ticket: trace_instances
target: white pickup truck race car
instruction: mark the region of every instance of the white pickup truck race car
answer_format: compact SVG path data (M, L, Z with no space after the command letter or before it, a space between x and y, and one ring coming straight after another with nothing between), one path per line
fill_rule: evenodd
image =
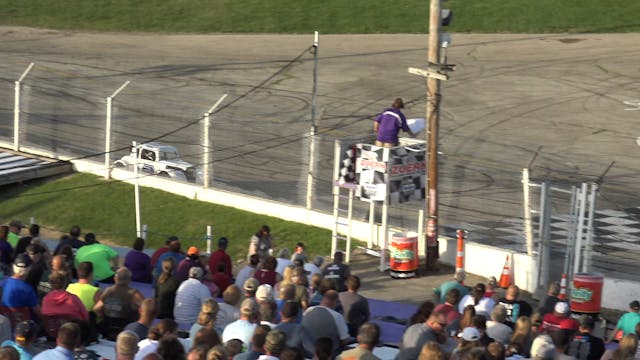
M196 167L192 164L181 159L176 148L172 146L157 142L153 142L138 144L134 142L131 148L131 153L114 162L115 167L134 168L136 149L138 156L138 166L140 171L164 177L190 182L196 182L198 176Z

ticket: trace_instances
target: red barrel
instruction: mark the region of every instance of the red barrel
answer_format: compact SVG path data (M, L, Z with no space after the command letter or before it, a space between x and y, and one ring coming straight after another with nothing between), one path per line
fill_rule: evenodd
M579 313L599 313L601 309L601 302L604 276L599 273L575 273L573 281L573 286L571 290L570 300L570 308L572 312Z
M390 271L395 272L413 272L417 269L419 264L418 255L418 237L416 233L411 233L407 234L403 233L395 233L392 238L389 249L390 253Z

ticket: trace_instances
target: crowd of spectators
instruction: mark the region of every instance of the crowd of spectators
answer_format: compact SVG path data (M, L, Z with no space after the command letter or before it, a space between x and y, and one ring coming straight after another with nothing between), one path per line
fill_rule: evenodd
M15 221L8 226L0 226L0 264L3 274L0 318L0 359L106 359L90 345L106 341L113 341L114 360L184 359L199 360L262 359L379 359L373 351L380 342L381 330L371 319L368 300L358 293L362 281L343 262L343 253L337 252L326 266L322 257L310 258L302 243L297 243L292 253L283 247L274 258L270 228L264 225L250 240L247 265L233 270L233 262L226 250L230 240L223 237L217 241L217 250L209 256L193 246L183 251L178 236L169 236L165 245L149 256L144 252L145 239L137 238L121 263L116 250L99 242L93 233L83 235L79 226L73 226L68 234L62 237L52 253L40 238L38 225L31 225L27 236L22 236L22 223ZM436 289L432 301L425 301L410 319L400 341L396 359L633 359L638 353L638 335L640 331L640 303L634 300L607 340L594 335L594 317L582 316L577 320L570 316L568 303L558 298L559 286L553 282L546 298L536 307L521 299L519 287L512 285L505 291L497 291L495 277L471 287L464 286L465 274L460 270L453 278ZM607 350L604 345L613 341L620 344ZM141 288L149 290L146 297Z
M114 359L302 359L307 358L334 359L351 346L344 359L365 355L374 360L372 352L380 336L379 326L369 322L368 301L358 293L361 279L351 274L340 252L335 253L332 262L323 267L324 257L308 259L302 243L298 243L291 257L288 249L280 249L278 258L274 257L269 227L264 226L250 239L249 263L234 272L232 259L226 251L229 240L223 237L218 240L217 250L210 255L201 253L195 246L183 252L178 236L169 236L165 245L149 256L144 252L145 240L137 237L122 262L114 249L99 242L94 233L82 234L80 226L73 226L69 234L62 236L52 253L40 238L37 226L32 226L28 236L21 237L22 224L13 221L10 227L0 227L0 258L5 279L2 284L2 303L0 307L0 359L105 359L92 345L113 340ZM146 298L143 289L150 290Z
M552 283L546 296L536 308L520 298L520 289L515 285L510 285L501 297L495 289L495 278L490 278L486 284L479 283L470 288L464 287L465 271L458 271L452 279L435 288L434 302L427 301L420 306L403 335L396 360L456 359L499 360L507 359L578 360L640 359L638 340L640 333L640 303L636 301L631 302L629 312L621 317L607 340L595 335L595 323L597 319L592 315L583 314L577 319L570 315L569 303L559 298L560 285L556 282Z

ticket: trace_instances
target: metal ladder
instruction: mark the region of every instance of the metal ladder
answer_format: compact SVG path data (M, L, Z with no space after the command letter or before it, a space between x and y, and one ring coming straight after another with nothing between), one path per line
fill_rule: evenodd
M336 182L333 187L334 203L333 213L334 215L334 225L332 233L332 239L331 256L333 256L338 249L338 243L342 241L346 241L345 248L345 263L349 263L350 259L351 241L351 231L354 193L357 188L357 184L347 183L341 185ZM343 208L346 199L347 204L347 208Z

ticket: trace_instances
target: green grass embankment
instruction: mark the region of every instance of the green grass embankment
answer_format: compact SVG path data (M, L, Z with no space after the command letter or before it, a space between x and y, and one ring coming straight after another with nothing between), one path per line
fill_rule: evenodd
M146 0L131 1L127 0L94 1L78 0L52 1L36 0L24 1L0 0L0 25L15 25L45 28L119 32L240 33L308 33L318 31L324 34L367 33L424 33L428 32L429 0L401 0L383 1L361 0L272 0L268 1L254 0L233 1L229 0L194 0L172 1ZM453 32L488 33L599 33L640 31L640 24L636 16L640 11L640 0L603 1L599 0L489 0L479 1L449 0L442 2L442 6L454 10L453 22L448 29Z
M26 185L11 194L6 194L0 204L0 222L5 224L15 218L27 223L32 216L37 222L50 229L65 232L74 224L81 225L83 233L94 232L98 239L123 246L130 246L135 238L134 186L116 181L108 181L93 175L79 173L50 181L41 181ZM148 225L148 236L147 247L156 248L163 245L166 238L171 235L178 235L183 241L183 246L194 245L202 249L206 246L205 236L207 225L213 225L214 237L213 246L215 250L217 237L226 236L230 241L228 251L234 260L246 257L250 237L263 223L271 226L276 248L287 247L292 250L296 242L304 242L310 254L329 255L331 232L327 230L243 211L230 207L201 202L158 190L140 187L142 223Z

